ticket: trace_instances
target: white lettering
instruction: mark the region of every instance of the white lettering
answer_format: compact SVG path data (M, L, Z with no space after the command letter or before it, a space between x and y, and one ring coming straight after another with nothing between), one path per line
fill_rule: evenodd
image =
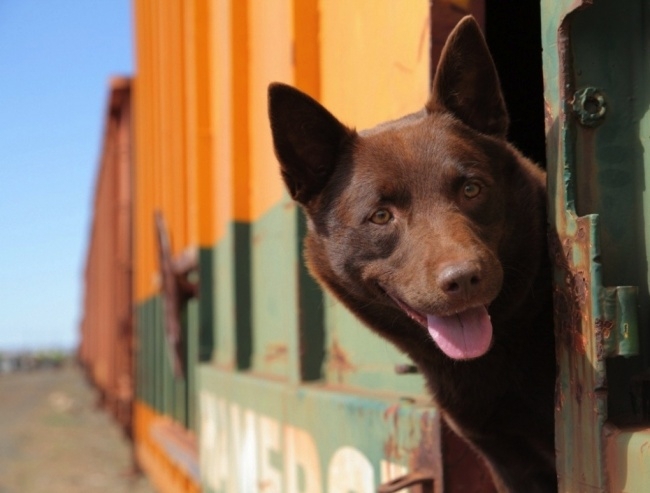
M323 493L371 493L375 491L374 468L366 456L355 447L345 446L335 451L329 462L324 486L319 451L313 438L306 430L289 425L283 425L277 419L259 414L206 392L200 392L200 463L203 484L216 493ZM386 461L381 461L381 482L390 480L405 473L405 467Z
M286 493L322 493L322 483L320 463L318 451L315 443L312 437L304 430L285 425L284 435L285 439L285 475L287 482Z
M277 468L281 456L280 433L280 427L278 421L266 416L259 416L259 436L260 466L259 487L257 491L268 493L282 493L281 476L280 472ZM272 465L275 458L276 466Z
M233 403L230 407L230 429L233 433L231 443L233 447L232 454L236 461L235 470L238 472L237 477L237 493L257 493L258 472L257 461L257 437L255 431L255 413L251 410L241 411L239 406Z
M217 473L219 456L217 452L217 433L216 426L217 418L216 399L206 392L201 392L200 397L200 468L203 482L211 488L216 490L219 486L219 478Z
M374 471L371 463L360 451L352 447L346 446L337 450L331 458L328 469L328 493L372 493L375 491L374 486Z

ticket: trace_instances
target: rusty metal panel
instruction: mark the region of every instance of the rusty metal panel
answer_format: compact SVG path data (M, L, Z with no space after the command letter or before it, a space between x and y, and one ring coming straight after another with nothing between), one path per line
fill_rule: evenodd
M639 120L647 112L647 10L643 2L589 1L542 1L547 144L552 254L555 262L555 315L558 367L556 418L556 444L560 492L642 491L643 466L626 467L634 461L644 462L642 450L625 446L644 437L627 426L642 418L643 391L634 391L648 357L643 350L648 338L641 329L648 323L647 266L643 214L644 160Z
M131 154L131 81L126 78L115 78L111 80L105 119L104 137L96 183L92 225L89 238L85 271L85 294L81 327L81 339L79 357L91 379L100 392L102 403L130 434L134 383L132 347L133 338L131 284Z

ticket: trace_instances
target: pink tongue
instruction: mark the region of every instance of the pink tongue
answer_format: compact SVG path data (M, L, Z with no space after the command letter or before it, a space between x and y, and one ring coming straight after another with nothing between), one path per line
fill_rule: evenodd
M452 359L470 359L480 357L488 351L492 338L492 326L489 315L485 307L479 306L449 317L440 317L433 315L427 315L428 329L433 339L443 352Z

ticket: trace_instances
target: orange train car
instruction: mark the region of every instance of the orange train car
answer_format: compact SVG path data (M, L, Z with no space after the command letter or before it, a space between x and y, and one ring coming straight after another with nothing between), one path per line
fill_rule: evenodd
M481 22L498 69L512 121L509 137L528 155L546 164L549 174L549 223L559 242L554 245L558 371L556 437L559 491L643 491L650 480L648 346L649 295L646 264L643 179L647 103L645 73L647 44L642 34L649 21L641 2L589 1L394 0L134 0L136 71L132 82L117 79L111 86L88 258L80 357L109 410L133 433L135 458L161 492L346 492L398 491L401 486L418 483L422 491L495 491L473 453L448 430L426 394L421 376L408 372L410 361L365 329L308 277L300 255L305 220L284 191L271 146L266 110L266 87L270 81L287 81L315 97L345 122L364 128L422 107L443 42L458 19L470 12Z

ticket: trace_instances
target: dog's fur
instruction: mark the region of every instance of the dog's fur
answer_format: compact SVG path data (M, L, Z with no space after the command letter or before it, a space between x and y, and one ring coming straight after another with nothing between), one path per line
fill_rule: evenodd
M505 140L509 120L493 63L476 21L466 16L450 35L438 66L430 98L422 111L359 133L342 124L316 101L287 85L271 84L269 91L269 112L274 143L284 181L293 198L303 206L309 222L304 252L312 274L368 326L409 355L421 371L436 402L451 427L470 442L485 459L500 492L552 492L557 490L554 457L554 397L555 369L549 260L546 247L545 174ZM461 319L467 308L484 314L484 306L490 312L492 335L480 328L483 342L469 344L458 350L443 349L447 342L434 343L430 326L437 320ZM481 327L489 325L484 315Z

